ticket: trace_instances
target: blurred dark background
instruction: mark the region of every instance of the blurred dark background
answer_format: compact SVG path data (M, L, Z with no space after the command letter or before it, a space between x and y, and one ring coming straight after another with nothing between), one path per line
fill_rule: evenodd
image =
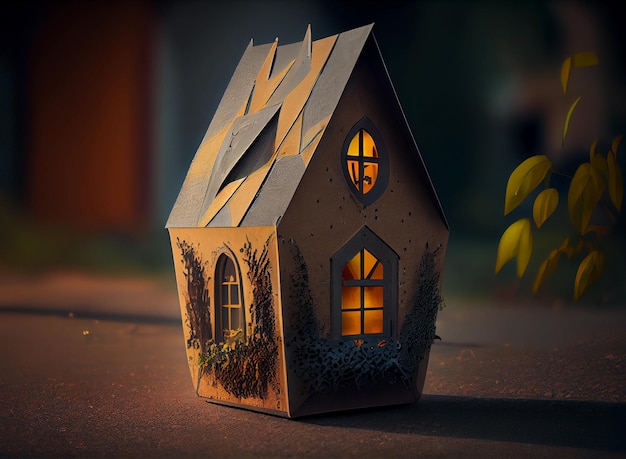
M558 169L571 175L595 138L599 138L598 150L606 153L615 134L626 132L626 36L623 9L619 2L595 1L252 1L7 1L0 9L0 275L31 274L63 269L118 275L152 275L174 280L168 234L163 227L187 170L233 72L251 37L257 45L278 39L281 44L301 41L309 23L314 40L374 22L374 32L406 115L449 220L451 233L444 277L444 294L493 297L506 301L529 292L540 255L523 281L516 281L512 265L496 277L493 272L498 238L516 216L503 216L504 191L509 174L517 164L530 155L547 153ZM589 297L598 302L624 302L623 217L619 219L606 275ZM573 71L567 96L560 89L560 66L565 57L581 51L596 51L601 66ZM566 269L542 295L549 300L571 297L574 268ZM564 238L559 225L543 227L545 236L534 243L544 256ZM573 117L564 149L560 145L565 112L578 95L583 96ZM553 184L565 190L568 182L555 177ZM626 153L617 155L623 168ZM561 217L567 208L562 194ZM529 206L519 211L530 216Z

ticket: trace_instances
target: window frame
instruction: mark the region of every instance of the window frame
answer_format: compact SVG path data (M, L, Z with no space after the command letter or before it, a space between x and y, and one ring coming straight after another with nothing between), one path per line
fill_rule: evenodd
M341 168L343 172L346 183L355 197L366 207L372 204L382 196L388 184L389 176L389 156L382 136L371 120L366 117L362 117L350 130L345 138L342 148L341 159ZM349 147L354 137L358 135L360 130L364 130L368 132L374 142L378 155L377 161L368 161L363 159L364 157L361 150L358 161L360 165L364 162L377 162L378 166L378 171L376 181L369 192L364 193L356 187L351 178L347 161L354 160L355 156L348 156Z
M376 338L397 338L398 284L398 268L399 256L367 226L363 226L354 236L331 257L331 336L336 340L346 340ZM364 333L342 336L342 290L344 286L342 275L345 265L359 252L364 249L368 250L383 266L383 333L369 334ZM363 280L362 285L366 285L368 280ZM360 310L363 311L363 303Z
M225 341L224 333L222 325L223 317L223 302L222 287L224 284L223 278L227 261L232 263L237 278L236 280L239 303L239 308L230 308L240 310L241 327L243 334L242 339L245 340L247 327L244 303L243 289L241 272L235 255L228 251L223 251L218 255L215 267L214 286L214 332L215 342L221 342Z

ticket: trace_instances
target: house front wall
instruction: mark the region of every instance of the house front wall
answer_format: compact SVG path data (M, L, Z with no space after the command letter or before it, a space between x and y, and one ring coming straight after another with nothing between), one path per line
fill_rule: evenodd
M295 342L305 340L328 342L337 341L336 307L333 303L332 258L361 231L370 231L397 255L396 301L393 326L388 337L398 340L411 309L415 304L424 273L419 270L425 254L431 254L431 267L436 275L437 287L441 287L441 274L449 231L415 147L381 62L376 57L375 42L370 38L300 184L278 227L278 244L281 270L284 319L286 340ZM382 195L365 207L353 192L342 170L342 148L351 129L366 116L383 139L388 160L388 180ZM315 389L311 381L303 381L303 373L290 367L288 374L290 390L290 408L295 411ZM406 397L395 400L390 390L369 400L354 402L372 405L409 401ZM303 366L299 358L288 357L288 365ZM423 380L413 387L413 395L419 396ZM317 384L322 392L326 391L325 382ZM303 328L310 331L300 333Z
M284 413L286 409L286 387L281 329L280 297L277 245L274 227L243 228L169 228L183 326L185 347L193 383L198 395L219 403L243 405L259 410Z

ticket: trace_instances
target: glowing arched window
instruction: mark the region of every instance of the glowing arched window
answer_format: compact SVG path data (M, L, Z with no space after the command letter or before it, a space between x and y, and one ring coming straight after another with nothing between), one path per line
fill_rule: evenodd
M239 272L233 260L223 253L218 260L216 276L216 336L222 340L238 336L243 339L245 332L244 310L242 302L240 279Z
M379 156L377 148L369 132L364 129L360 129L352 139L348 148L346 161L351 182L358 192L364 195L372 191L376 183L379 166L378 164Z
M397 332L394 325L397 319L398 255L367 227L363 227L356 235L334 254L331 261L332 318L331 333L336 338L375 335L394 337Z
M374 126L367 118L364 118L351 129L344 143L342 159L344 175L354 195L365 205L371 204L381 195L385 188L388 180L388 160L383 140Z
M384 269L382 263L365 248L357 253L344 267L342 271L342 298L341 302L342 320L342 336L369 334L378 334L383 332L384 288Z

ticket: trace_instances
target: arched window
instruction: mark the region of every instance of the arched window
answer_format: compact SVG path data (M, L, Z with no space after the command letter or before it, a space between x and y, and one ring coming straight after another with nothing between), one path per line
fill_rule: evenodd
M350 337L361 337L375 335L392 337L396 334L395 325L397 318L397 273L398 257L393 250L380 239L367 227L363 228L331 258L332 320L332 333L335 338Z
M236 337L242 339L245 337L245 317L241 290L240 273L235 261L229 255L223 254L219 257L216 269L215 283L216 287L216 302L215 323L217 341L222 341L227 339Z
M363 118L349 132L344 143L342 154L342 167L345 178L352 192L361 202L365 206L371 204L381 196L388 182L388 157L383 139L369 119Z
M342 287L341 312L342 336L383 333L384 307L384 268L382 263L364 247L356 253L354 257L345 264L341 275Z

